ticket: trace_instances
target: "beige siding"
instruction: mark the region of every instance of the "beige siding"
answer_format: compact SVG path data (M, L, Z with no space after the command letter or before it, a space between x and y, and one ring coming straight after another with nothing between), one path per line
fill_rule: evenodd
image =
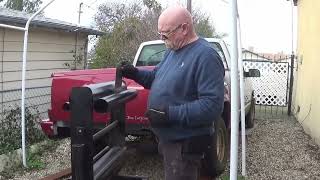
M3 82L3 72L2 68L3 66L1 61L0 64L0 82ZM1 88L0 86L0 90L1 92ZM1 56L0 55L0 57L1 57ZM0 100L0 102L1 102L1 101Z
M29 32L29 38L27 58L27 71L26 79L32 79L47 78L54 72L60 69L62 70L68 68L65 64L67 63L71 64L74 59L74 56L76 39L75 33L70 33L57 31L40 29L31 29ZM6 88L10 87L14 87L12 84L6 85L6 82L11 82L17 80L21 80L21 76L22 62L23 36L23 32L12 30L5 30L1 29L0 34L1 40L0 53L1 63L0 68L3 73L3 78L1 81ZM78 37L77 45L77 49L81 49L83 54L84 47L86 40L84 34ZM40 83L39 86L43 86ZM14 88L18 89L19 87Z
M29 70L48 69L56 69L61 68L59 69L65 68L64 61L31 61L27 63L26 69ZM4 62L3 64L4 72L13 71L21 71L22 67L22 62Z
M3 91L2 93L3 89L3 70L4 72L3 67L3 63L4 59L3 61L4 42L5 30L4 28L0 28L0 93L1 91L0 96L0 101L1 105L0 109L1 117L0 121L2 119L3 109Z
M58 44L74 44L75 37L74 34L69 33L65 32L54 31L50 31L42 29L30 29L29 32L29 42L40 42ZM6 30L5 33L6 35L4 39L6 41L14 41L23 42L23 32L15 30Z
M4 37L3 35L4 29L2 28L0 28L0 41L3 41ZM3 48L1 47L0 45L1 49ZM2 44L2 43L1 42L1 44Z
M2 75L3 69L3 54L4 40L3 42L4 36L4 29L2 28L0 28L0 82L3 82L3 77L2 79L3 73ZM0 104L2 101L2 93L0 93ZM2 91L2 85L0 85L0 91ZM0 114L2 111L2 107L0 110Z
M50 69L48 70L41 70L27 71L26 74L27 79L34 79L43 78L45 77L50 78L51 76L52 70ZM21 72L4 72L3 75L3 79L5 79L5 82L14 81L21 81ZM56 71L62 71L66 69L64 69L56 69Z
M73 60L73 55L74 53L70 52L66 53L48 52L41 51L39 52L29 52L28 50L27 57L27 61L38 60L44 60L42 61L49 60ZM4 52L3 57L5 61L22 61L22 51L18 52ZM39 50L41 50L40 48Z
M26 102L27 106L39 104L39 111L45 114L50 104L50 97L51 75L53 72L69 70L65 63L71 64L74 61L75 49L77 49L77 54L84 54L87 36L83 34L79 35L76 41L76 34L73 33L55 30L42 29L30 29L29 32L28 42L27 61L26 84ZM9 29L0 28L0 97L1 109L20 105L21 95L21 74L22 64L23 42L23 32ZM77 65L78 69L84 67Z
M73 44L58 44L48 43L42 42L44 43L36 42L29 42L28 45L28 52L62 52L69 53L74 51L75 47ZM9 51L18 52L16 51L21 52L23 47L23 42L12 41L8 41L5 46L4 49L4 51L9 52Z

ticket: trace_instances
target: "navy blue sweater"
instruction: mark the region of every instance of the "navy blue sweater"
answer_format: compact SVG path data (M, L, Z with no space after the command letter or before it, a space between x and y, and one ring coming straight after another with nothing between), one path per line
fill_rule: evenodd
M213 134L213 128L209 126L220 116L223 109L224 93L224 69L223 64L219 55L210 45L206 40L199 38L198 40L185 46L177 51L169 50L165 53L164 58L155 68L153 71L139 69L136 81L143 86L150 90L148 102L148 108L161 109L168 107L169 120L172 126L165 128L153 128L154 133L163 141L172 141L179 140L198 135Z

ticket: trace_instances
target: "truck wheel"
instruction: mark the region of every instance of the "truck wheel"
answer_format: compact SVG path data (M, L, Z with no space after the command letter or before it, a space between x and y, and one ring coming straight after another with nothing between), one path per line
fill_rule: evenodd
M254 126L255 110L255 98L252 98L250 106L250 109L248 113L245 118L246 127L249 128L255 127Z
M228 140L229 142L227 130L223 119L220 117L215 122L214 127L215 131L213 136L212 137L212 144L210 149L209 147L206 153L205 151L205 157L203 161L202 160L201 175L204 176L211 176L216 177L223 173L226 168L228 155L228 147L229 145Z

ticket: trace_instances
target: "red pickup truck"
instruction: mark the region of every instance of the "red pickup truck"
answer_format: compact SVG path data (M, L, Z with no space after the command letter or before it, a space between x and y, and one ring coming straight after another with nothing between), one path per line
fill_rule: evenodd
M48 110L48 119L41 120L41 126L44 133L50 137L64 137L69 135L70 112L63 108L64 104L69 101L69 97L72 87L77 87L85 85L98 83L115 80L115 68L108 68L104 69L98 69L82 70L58 72L52 75L51 100L51 109ZM224 169L226 164L228 144L228 131L230 124L230 56L227 48L225 44L222 40L213 38L206 38L221 57L223 61L225 69L225 79L224 110L220 119L216 120L215 127L216 148L214 150L218 161L217 168L221 173ZM148 95L148 91L138 84L133 81L128 79L123 79L128 89L137 89L138 93L137 97L126 105L126 131L128 135L139 136L143 136L151 134L148 118L144 116L146 109ZM133 64L139 68L151 69L160 62L166 49L162 40L156 40L142 43L137 52ZM246 121L246 127L253 127L255 101L251 85L250 78L246 78L258 76L257 70L251 69L247 72L244 72ZM109 118L109 114L100 113L94 112L94 124L97 129L104 127L108 122Z

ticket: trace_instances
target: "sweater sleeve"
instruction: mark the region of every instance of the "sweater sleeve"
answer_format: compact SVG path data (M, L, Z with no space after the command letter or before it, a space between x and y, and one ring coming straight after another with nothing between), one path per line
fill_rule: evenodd
M175 106L169 106L169 120L174 124L185 127L195 127L203 125L211 124L215 119L221 115L223 109L224 93L224 68L220 56L214 51L209 53L200 60L196 68L194 80L197 87L198 98L196 100L183 104Z
M167 56L169 52L170 51L166 50L163 60L152 70L138 69L138 71L137 75L135 79L136 82L142 86L147 89L150 89L153 81L155 78L157 70L161 67Z
M150 70L140 69L139 70L135 79L136 82L142 86L147 89L150 89L153 81L154 80L157 69L157 66L154 70Z

